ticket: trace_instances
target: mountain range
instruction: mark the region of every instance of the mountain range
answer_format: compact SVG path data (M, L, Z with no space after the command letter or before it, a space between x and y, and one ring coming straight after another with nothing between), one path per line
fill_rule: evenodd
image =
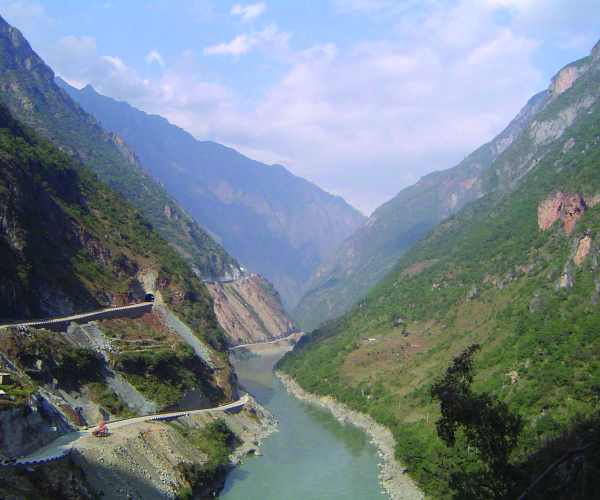
M190 212L197 221L212 234L223 247L253 273L258 273L270 280L281 294L287 307L293 307L300 298L302 290L313 272L328 255L367 218L349 205L340 197L331 195L310 182L295 176L280 165L266 165L248 158L234 150L214 142L197 140L190 134L157 115L149 115L123 102L119 102L98 93L89 85L79 91L57 77L57 84L107 129L118 134L134 149L144 167L164 185Z
M0 18L0 100L16 118L28 125L76 161L80 162L117 190L144 213L153 226L195 269L198 274L211 276L240 275L239 265L203 230L196 223L183 207L174 199L142 168L136 155L120 137L103 129L96 120L68 97L54 82L54 73L31 48L28 42L19 31Z
M485 180L485 172L489 170L543 107L549 94L546 90L533 97L507 127L489 143L483 145L454 167L426 175L415 184L403 190L396 196L376 209L368 220L327 257L313 274L302 298L293 311L294 316L305 330L311 330L323 321L340 316L376 285L390 270L413 244L441 221L457 213L468 203L474 201L490 191L492 185Z
M311 329L277 365L306 391L331 398L373 418L393 432L396 458L431 499L595 499L600 462L598 398L600 383L600 41L588 56L563 67L546 90L533 97L502 133L451 169L427 175L366 218L343 201L278 166L261 164L217 143L199 141L167 121L101 95L89 86L78 90L57 79L17 29L0 20L0 322L0 365L4 373L0 418L2 454L13 456L31 453L63 434L110 419L211 407L237 399L238 384L226 352L232 343L265 342L298 330L273 284L240 266L271 278L304 326ZM232 448L245 441L248 453L274 422L248 395L237 412L222 412L219 417L193 415L165 424L138 421L136 431L113 440L88 441L62 461L39 468L2 467L1 495L12 498L49 497L172 498L215 497L228 469ZM50 318L101 309L99 321L38 325L18 323L31 318ZM434 400L435 390L450 380L455 400ZM448 423L448 401L462 420ZM487 448L485 437L499 432L502 437ZM139 302L134 308L109 308Z
M245 274L237 262L203 229L198 225L188 210L170 195L162 184L143 168L137 155L120 136L103 128L95 118L86 112L55 84L53 72L35 53L20 32L0 19L0 99L11 113L34 129L77 163L82 164L115 189L140 210L151 225L192 268L197 277L210 280L221 279L229 280L242 278ZM258 278L262 285L254 289L252 298L245 296L243 304L251 309L242 313L238 308L238 314L258 317L261 325L272 320L262 316L277 316L275 322L283 328L278 332L276 327L270 328L267 336L272 337L286 334L290 328L290 319L277 301L279 296L270 292L271 285ZM121 304L126 297L119 298L108 293L106 297L80 304L85 294L67 309L81 310L98 305ZM29 315L40 316L64 312L53 308L26 308ZM236 341L225 315L221 319L225 324L225 334L229 343ZM250 304L254 302L273 305L257 312ZM245 336L246 341L253 341L251 333ZM257 339L265 332L256 331Z

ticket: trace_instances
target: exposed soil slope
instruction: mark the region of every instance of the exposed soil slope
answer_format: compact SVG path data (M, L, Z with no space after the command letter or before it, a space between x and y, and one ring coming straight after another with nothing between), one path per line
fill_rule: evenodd
M284 309L278 294L269 282L258 276L249 276L230 282L219 282L205 283L213 298L215 310L219 322L225 331L231 346L265 341L269 341L288 336L292 333L299 331L293 320Z

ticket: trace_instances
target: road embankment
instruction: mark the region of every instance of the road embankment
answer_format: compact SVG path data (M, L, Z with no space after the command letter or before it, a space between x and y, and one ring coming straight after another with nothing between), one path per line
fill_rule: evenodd
M373 442L379 449L379 453L383 460L380 464L382 471L379 477L381 484L392 500L422 500L425 496L407 474L402 471L406 468L394 458L395 441L391 432L386 428L378 424L369 416L351 409L345 405L328 396L319 396L308 392L303 389L288 375L280 371L275 371L276 375L281 381L289 392L297 397L320 405L331 411L338 420L350 423L365 430L371 437Z
M34 498L39 492L40 477L58 497L73 500L81 497L81 491L87 491L87 496L119 499L128 498L155 500L178 498L182 491L189 491L194 471L200 473L208 460L206 454L187 437L217 420L224 420L235 436L235 449L231 451L229 465L201 485L196 485L198 497L213 499L223 488L226 475L249 453L258 453L263 439L276 431L277 423L274 417L249 396L244 396L242 406L234 404L212 409L194 411L177 414L162 415L165 421L155 420L150 417L140 417L109 423L110 436L96 439L89 430L64 436L55 443L21 463L26 464L30 473L23 476L24 467L0 467L0 477L5 485L18 483L19 494L13 498ZM66 455L65 451L69 451L69 460L49 459ZM12 497L3 489L0 493L1 498Z

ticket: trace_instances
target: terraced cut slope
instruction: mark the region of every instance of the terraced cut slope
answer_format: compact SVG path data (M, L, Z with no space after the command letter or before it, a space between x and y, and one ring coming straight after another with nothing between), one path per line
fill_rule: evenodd
M524 419L525 428L511 457L511 479L495 497L489 489L486 498L518 498L529 484L568 451L589 444L588 451L567 456L560 468L527 496L533 499L595 498L600 455L596 441L600 427L598 395L600 388L600 271L598 267L600 241L600 43L589 56L566 67L554 79L543 106L481 178L481 183L490 186L489 192L431 230L411 247L380 283L341 318L327 322L305 338L280 363L279 368L290 375L307 391L334 397L356 409L366 412L391 429L396 439L396 454L431 498L451 498L454 486L470 477L476 485L479 450L467 450L463 434L453 448L446 448L436 436L435 422L439 417L439 405L432 403L428 388L459 353L475 342L483 347L475 359L475 391L488 391ZM480 493L465 494L455 498L482 498Z

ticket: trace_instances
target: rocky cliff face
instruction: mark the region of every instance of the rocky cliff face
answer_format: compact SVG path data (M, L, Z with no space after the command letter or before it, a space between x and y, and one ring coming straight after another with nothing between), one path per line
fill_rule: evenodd
M259 342L265 342L288 336L293 333L299 331L293 320L285 310L276 291L269 282L258 276L249 276L230 282L219 282L205 283L214 301L215 312L220 324L226 332L230 346Z
M571 194L566 194L563 192L559 192L539 204L538 211L538 225L540 229L545 230L549 229L556 220L562 220L564 224L566 236L570 235L575 225L587 209L587 205L579 193Z
M342 244L314 273L305 294L293 313L302 327L309 330L323 321L340 315L369 291L393 266L407 249L440 221L455 214L467 204L489 193L502 197L507 195L528 172L535 168L560 140L566 153L574 147L573 143L563 139L569 128L586 113L590 113L598 97L597 87L593 82L596 77L600 50L597 44L590 56L567 66L555 76L547 90L533 97L503 132L471 154L458 165L448 170L428 175L376 210L371 218Z
M87 111L91 113L107 128L123 137L135 150L144 166L165 185L170 192L189 209L190 213L234 256L249 270L260 274L272 282L281 293L287 307L292 307L297 301L311 274L326 257L347 237L365 221L365 217L346 203L342 198L330 195L313 184L293 175L280 165L266 165L252 160L231 149L215 143L197 141L191 135L158 116L151 116L124 103L102 96L89 86L78 90L57 78L57 83Z

